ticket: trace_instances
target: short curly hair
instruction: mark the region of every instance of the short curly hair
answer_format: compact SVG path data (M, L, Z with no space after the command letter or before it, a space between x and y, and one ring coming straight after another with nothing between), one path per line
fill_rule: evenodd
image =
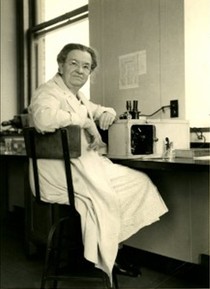
M75 43L71 43L66 45L62 48L62 49L57 56L57 62L60 63L64 63L66 60L68 53L73 50L78 50L88 52L91 56L92 62L91 67L91 71L93 71L97 66L97 59L95 51L91 48L81 44Z

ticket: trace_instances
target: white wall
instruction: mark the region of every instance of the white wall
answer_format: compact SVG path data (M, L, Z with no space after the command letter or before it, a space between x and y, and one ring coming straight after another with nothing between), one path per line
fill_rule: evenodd
M113 106L119 114L125 111L125 99L138 99L141 112L147 114L153 112L161 106L169 104L171 99L179 99L179 118L190 120L190 126L198 126L210 127L210 88L209 84L210 72L210 0L102 0L98 1L90 0L90 43L98 52L100 65L98 70L92 78L91 97L94 101ZM120 90L118 84L119 78L118 57L121 55L145 49L147 54L147 73L139 77L139 88ZM156 115L157 118L170 118L169 111L164 114Z
M0 95L1 105L0 122L10 119L17 113L17 76L16 78L17 72L17 66L16 57L17 59L16 50L16 19L15 4L16 0L1 0L1 45L1 97Z
M191 126L195 126L199 127L206 126L210 126L210 0L185 0L185 80L186 110L186 118L190 120Z
M184 119L185 108L184 85L184 5L183 0L104 0L99 1L89 0L90 18L90 44L98 51L99 61L99 68L92 80L91 93L91 99L104 104L112 106L116 109L118 114L124 113L126 100L132 100L137 99L139 102L139 108L143 114L151 114L162 106L170 104L170 100L179 99L180 109L180 118ZM143 50L146 50L146 73L139 76L139 84L137 88L119 89L119 56ZM154 116L157 118L170 118L169 109L164 113Z

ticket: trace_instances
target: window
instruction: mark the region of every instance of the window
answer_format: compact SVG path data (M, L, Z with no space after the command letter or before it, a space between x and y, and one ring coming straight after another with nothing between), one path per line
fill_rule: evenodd
M80 43L89 46L89 32L88 9L88 0L35 0L33 7L36 12L33 18L36 24L31 27L30 39L31 47L30 46L31 53L30 60L31 58L30 77L30 98L34 91L40 84L45 82L56 74L58 68L56 59L57 55L65 44L73 42ZM89 81L82 89L86 96L89 97Z
M48 21L66 13L77 9L88 4L88 0L36 0L36 9L38 12L36 16L36 24L40 24L40 23Z

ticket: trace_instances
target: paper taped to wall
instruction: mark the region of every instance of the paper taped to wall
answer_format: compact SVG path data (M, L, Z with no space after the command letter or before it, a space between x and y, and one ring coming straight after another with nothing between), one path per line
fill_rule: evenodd
M146 50L141 50L143 51L139 51L132 53L128 54L119 56L119 88L122 89L126 89L139 87L139 76L143 74L146 74Z

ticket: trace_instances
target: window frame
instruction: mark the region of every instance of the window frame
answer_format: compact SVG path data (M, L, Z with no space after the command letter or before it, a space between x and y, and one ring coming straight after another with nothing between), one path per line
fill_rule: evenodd
M27 35L28 49L28 55L27 59L28 67L28 96L26 101L28 106L30 102L34 90L38 87L39 83L39 68L42 64L43 60L41 55L42 51L42 46L43 44L38 41L39 36L43 36L52 31L74 23L82 20L89 17L88 5L85 5L61 15L58 16L47 21L36 24L36 20L38 16L38 9L36 6L36 0L29 0L29 17L30 21Z

